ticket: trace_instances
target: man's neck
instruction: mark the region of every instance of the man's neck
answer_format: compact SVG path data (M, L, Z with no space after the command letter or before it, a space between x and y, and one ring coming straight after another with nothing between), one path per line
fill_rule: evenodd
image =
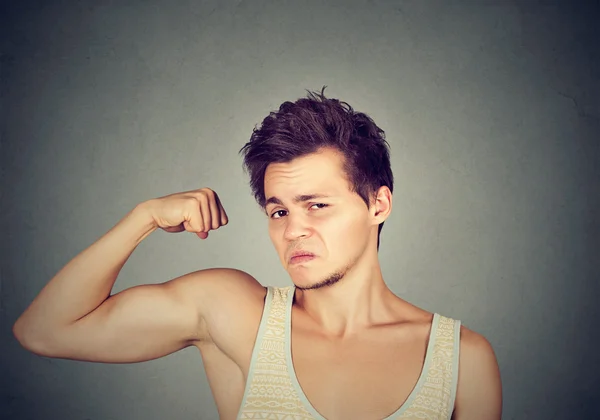
M387 323L392 317L390 302L398 299L386 285L382 276L379 264L369 267L354 266L340 281L333 285L316 289L304 290L296 289L294 304L297 309L303 312L314 321L314 325L326 335L338 338L343 338L360 332L375 325Z

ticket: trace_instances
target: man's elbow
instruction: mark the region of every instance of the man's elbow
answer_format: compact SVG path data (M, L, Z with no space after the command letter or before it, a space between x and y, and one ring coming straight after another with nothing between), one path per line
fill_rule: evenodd
M54 357L47 342L32 334L17 320L13 326L12 331L13 335L19 344L26 350L39 356L50 357Z

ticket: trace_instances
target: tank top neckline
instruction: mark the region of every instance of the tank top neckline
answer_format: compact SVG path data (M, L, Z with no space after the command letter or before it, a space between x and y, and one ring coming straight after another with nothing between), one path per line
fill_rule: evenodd
M289 375L293 386L306 409L318 420L328 420L318 412L307 398L297 378L292 359L291 346L291 315L292 307L295 295L295 286L287 286L288 290L286 305L285 330L285 353ZM391 420L400 415L409 408L412 402L416 397L426 380L430 364L433 357L433 351L435 343L435 332L439 323L439 314L434 312L430 329L425 358L418 380L406 399L398 409L383 419L381 420Z

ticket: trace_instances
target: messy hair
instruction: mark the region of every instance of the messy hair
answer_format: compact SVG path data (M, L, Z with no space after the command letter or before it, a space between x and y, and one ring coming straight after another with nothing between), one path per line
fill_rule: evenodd
M343 169L350 186L351 192L357 193L369 208L372 199L381 186L386 186L393 192L393 176L390 162L389 145L385 139L385 134L368 115L355 111L348 103L324 96L325 85L320 93L308 91L307 98L301 98L294 102L287 101L282 104L277 112L271 112L262 122L261 127L255 127L248 143L244 145L240 151L244 156L244 168L250 177L250 187L257 202L264 210L266 199L264 189L264 176L268 165L272 163L286 163L303 156L318 152L324 148L332 148L343 154ZM379 235L383 226L383 222L379 225L377 246L379 247Z

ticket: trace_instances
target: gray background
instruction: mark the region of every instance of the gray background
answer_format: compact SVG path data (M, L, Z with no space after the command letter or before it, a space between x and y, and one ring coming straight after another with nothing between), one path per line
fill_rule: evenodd
M497 354L503 381L504 419L553 419L600 418L598 374L599 183L599 103L598 2L512 1L202 1L101 1L5 2L3 7L1 72L2 254L1 289L2 413L4 419L216 419L217 413L198 352L190 348L156 361L125 365L97 364L44 358L25 352L11 335L11 325L51 277L72 258L106 232L137 203L161 195L208 186L220 193L231 223L203 242L191 234L154 233L141 244L123 269L114 292L142 283L158 283L200 268L223 266L246 270L266 285L290 285L267 235L266 221L253 201L238 153L256 124L283 101L294 100L327 84L326 95L342 99L372 116L387 133L396 181L393 213L383 229L380 257L385 279L396 294L424 308L457 318L490 340Z

